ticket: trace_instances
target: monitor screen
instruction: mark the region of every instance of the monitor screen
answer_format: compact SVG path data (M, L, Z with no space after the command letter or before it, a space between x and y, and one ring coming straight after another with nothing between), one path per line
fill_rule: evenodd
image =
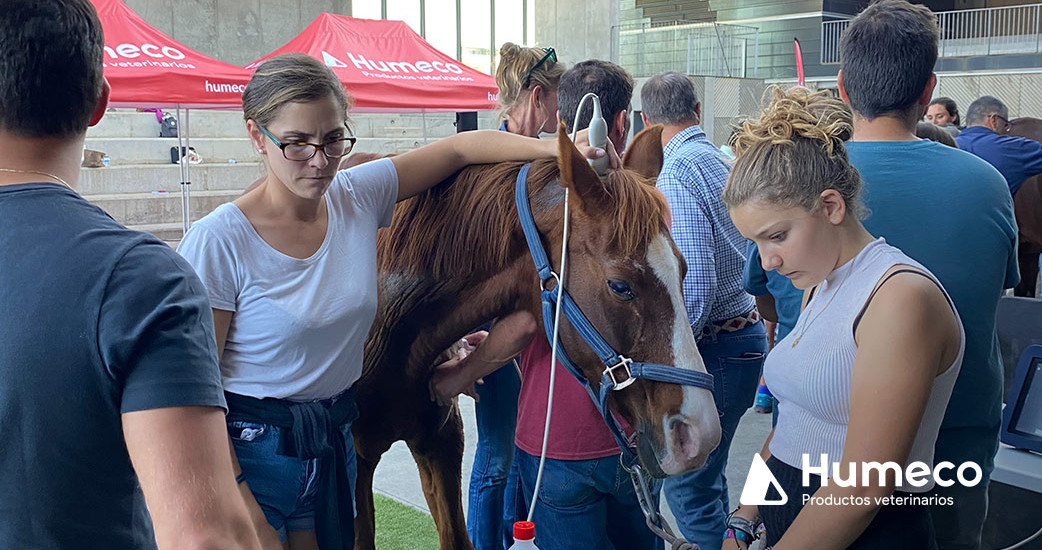
M1042 437L1042 358L1034 358L1027 371L1020 394L1016 401L1012 403L1015 408L1010 423L1010 430L1021 435L1032 437Z

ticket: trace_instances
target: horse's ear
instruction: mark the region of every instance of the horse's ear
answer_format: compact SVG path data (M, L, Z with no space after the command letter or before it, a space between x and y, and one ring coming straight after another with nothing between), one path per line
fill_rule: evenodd
M599 176L578 150L567 134L564 124L559 124L558 139L558 161L562 186L570 188L578 198L583 210L588 214L592 214L597 211L607 198L604 188Z
M664 127L660 123L646 128L635 136L629 145L625 154L622 159L624 168L634 171L647 178L656 178L661 170L664 159L663 149L661 138Z

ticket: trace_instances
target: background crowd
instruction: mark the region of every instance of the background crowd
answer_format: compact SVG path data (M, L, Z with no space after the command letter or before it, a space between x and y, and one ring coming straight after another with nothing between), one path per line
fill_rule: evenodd
M558 144L538 134L588 128L593 112L578 105L587 92L599 95L610 142L606 151L579 144L584 155L618 162L630 132L634 79L615 63L588 59L567 68L552 49L503 45L497 76L503 113L500 131L465 132L400 155L338 170L356 142L347 123L351 98L325 64L301 54L281 55L260 65L243 94L245 129L267 172L262 180L191 227L176 252L154 238L125 229L74 192L86 130L104 116L109 88L102 76L103 38L94 9L87 0L0 2L0 341L0 510L0 546L14 548L353 548L355 457L351 427L364 344L377 308L376 233L389 224L396 203L425 191L467 165L555 157ZM687 266L683 289L687 318L713 386L723 437L703 468L656 483L683 536L704 550L746 548L757 537L772 548L979 548L999 430L1003 377L994 326L997 300L1019 282L1013 198L1027 178L1042 173L1042 143L1005 135L1010 115L1002 101L986 95L970 104L963 120L953 100L933 97L939 29L929 9L900 0L881 0L858 14L842 37L838 93L771 89L761 112L735 129L729 160L701 129L702 104L690 79L674 71L654 76L641 87L641 122L661 126L662 168L655 185L670 209L670 232ZM477 549L509 548L513 522L524 518L535 487L546 407L551 348L532 315L518 311L467 337L468 349L432 369L431 397L443 403L476 391L479 439L470 492L469 536ZM582 384L564 375L558 382L544 478L535 513L539 548L660 548L662 543L648 528L614 439ZM775 398L776 424L760 454L790 497L784 507L733 506L725 473L730 443L762 380ZM985 479L973 487L898 484L891 475L872 486L801 485L800 454L827 454L841 465L829 476L848 476L847 463L976 462ZM955 506L910 503L831 506L805 504L801 496L952 496Z

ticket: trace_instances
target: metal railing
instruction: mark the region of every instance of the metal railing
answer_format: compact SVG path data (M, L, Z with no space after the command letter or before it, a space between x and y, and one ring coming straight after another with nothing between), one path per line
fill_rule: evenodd
M754 76L758 69L759 30L755 28L704 22L693 23L678 21L668 25L632 24L618 26L617 43L613 45L614 57L636 77L648 76L666 71L677 71L690 75L744 78L748 76Z
M836 64L840 63L840 49L839 51L840 38L844 30L850 25L850 19L843 19L845 20L823 21L821 35L821 65Z
M1042 52L1040 37L1042 29L1042 4L949 11L936 13L941 35L939 57L962 57L967 56ZM822 39L821 64L839 64L839 45L842 32L850 25L850 20L823 21L821 35Z

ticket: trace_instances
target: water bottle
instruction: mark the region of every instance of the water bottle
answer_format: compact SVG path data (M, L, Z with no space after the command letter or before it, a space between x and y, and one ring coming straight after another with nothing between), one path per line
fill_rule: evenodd
M774 403L774 399L772 394L766 385L760 383L755 398L754 407L755 413L768 414L773 412Z
M514 523L513 531L514 535L515 543L511 546L509 550L539 550L535 544L535 527L534 523L526 521L519 521Z

